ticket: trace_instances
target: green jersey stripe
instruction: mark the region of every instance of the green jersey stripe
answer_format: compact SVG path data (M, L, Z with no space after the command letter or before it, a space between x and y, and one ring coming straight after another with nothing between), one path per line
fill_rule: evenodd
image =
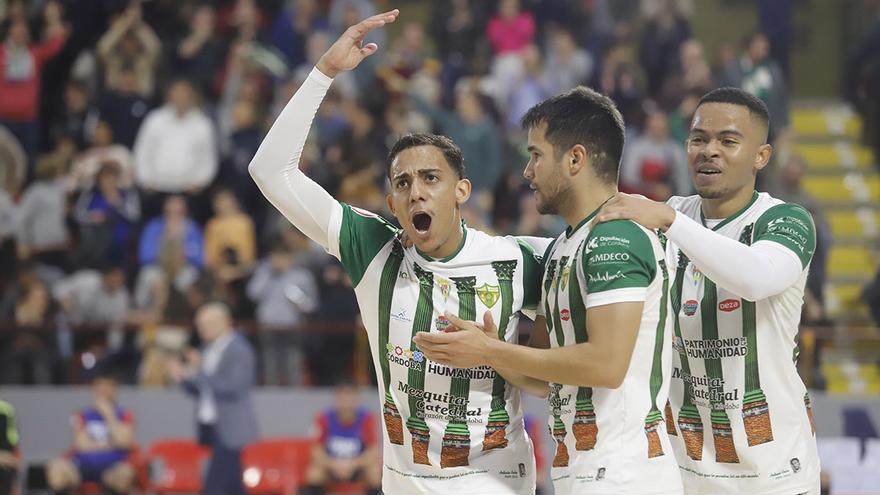
M430 465L427 454L429 439L429 430L424 418L424 402L418 392L424 392L425 372L425 365L417 368L410 368L408 372L409 400L409 407L410 413L406 424L412 436L413 463ZM412 336L421 331L429 332L433 313L433 302L432 298L433 284L433 274L415 265L414 270L419 282L419 295L412 328ZM410 349L414 352L419 350L413 341Z

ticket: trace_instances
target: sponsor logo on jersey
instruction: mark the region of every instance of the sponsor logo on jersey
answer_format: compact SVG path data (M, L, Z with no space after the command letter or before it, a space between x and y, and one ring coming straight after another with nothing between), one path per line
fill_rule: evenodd
M588 283L607 282L611 282L615 280L620 279L626 278L622 272L623 271L619 270L615 273L611 273L607 271L603 274L596 274L588 273Z
M518 465L520 478L521 477L525 477L526 475L526 467L524 463L519 463Z
M612 263L621 262L626 262L630 260L630 256L629 253L623 252L613 252L611 253L604 253L592 254L589 258L589 263L596 264Z
M436 318L435 322L435 326L438 331L445 331L451 324L449 320L445 316L441 315Z
M400 271L398 276L400 279L409 280L410 278L410 276L408 272L404 270L405 271Z
M798 473L801 469L801 464L798 458L795 457L790 460L790 464L794 473Z
M476 295L483 303L488 308L492 308L497 303L500 298L500 287L497 285L489 285L487 282L482 285L475 288Z
M390 313L392 318L399 321L410 322L413 320L408 316L405 308L401 308L395 312Z
M570 319L570 312L568 309L564 309L560 311L560 318L564 321L569 321Z
M593 237L588 241L586 245L586 249L591 250L595 249L598 247L598 243L599 241L597 237Z
M698 301L694 300L687 300L682 307L683 311L686 316L691 316L695 314L699 305Z
M389 342L386 346L386 354L389 361L404 367L412 369L421 370L425 359L424 355L421 351L404 348L400 346L396 346Z
M719 302L718 307L720 311L729 312L735 311L740 308L740 301L737 299L727 299Z
M604 467L600 467L597 472L596 477L597 481L601 480L605 478L606 468Z

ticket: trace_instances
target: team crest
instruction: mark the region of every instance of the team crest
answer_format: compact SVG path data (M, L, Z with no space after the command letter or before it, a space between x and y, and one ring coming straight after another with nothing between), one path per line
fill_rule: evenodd
M445 303L448 299L450 289L450 285L449 280L441 278L438 281L438 285L440 289L442 297Z
M476 294L487 308L492 308L497 303L500 298L500 287L497 285L490 285L485 283L481 286L475 288Z
M699 283L702 276L702 272L699 269L699 268L694 265L692 265L693 276L693 280L694 284L698 284Z
M561 286L563 290L566 290L571 268L570 266L566 266L562 272L561 277Z

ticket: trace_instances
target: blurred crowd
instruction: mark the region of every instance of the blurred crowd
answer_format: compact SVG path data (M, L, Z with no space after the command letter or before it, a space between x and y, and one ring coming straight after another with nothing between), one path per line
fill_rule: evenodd
M621 189L659 199L692 193L683 144L699 96L719 85L737 85L761 97L771 109L772 140L780 144L773 173L758 188L772 188L785 199L812 202L799 185L804 160L784 152L789 129L787 77L792 1L757 1L760 23L740 44L728 43L712 54L691 34L693 0L452 0L391 2L380 0L6 0L0 31L0 350L0 378L13 383L70 382L98 359L111 359L132 382L164 386L163 358L190 345L193 310L208 300L225 301L259 349L263 384L330 384L351 371L359 316L350 283L338 263L298 232L265 201L246 171L265 131L325 50L347 26L378 11L396 7L403 11L402 25L367 38L381 49L354 72L340 74L321 108L300 166L338 199L384 214L385 156L396 139L405 133L433 131L450 136L461 148L475 193L463 212L470 226L501 233L555 236L563 227L556 219L539 217L520 174L527 159L519 119L534 103L582 83L613 97L627 121L627 142L621 170ZM812 320L821 322L822 265L816 252Z

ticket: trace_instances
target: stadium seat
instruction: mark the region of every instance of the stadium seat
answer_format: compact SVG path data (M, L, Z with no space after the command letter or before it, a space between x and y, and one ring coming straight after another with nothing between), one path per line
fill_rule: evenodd
M242 451L242 474L245 487L251 495L270 494L293 495L304 478L305 473L309 460L311 441L307 439L291 438L283 439L264 440L248 446Z
M197 493L201 491L202 483L202 475L205 464L210 455L210 450L188 439L170 439L155 442L148 451L146 457L149 467L148 491L159 493Z

